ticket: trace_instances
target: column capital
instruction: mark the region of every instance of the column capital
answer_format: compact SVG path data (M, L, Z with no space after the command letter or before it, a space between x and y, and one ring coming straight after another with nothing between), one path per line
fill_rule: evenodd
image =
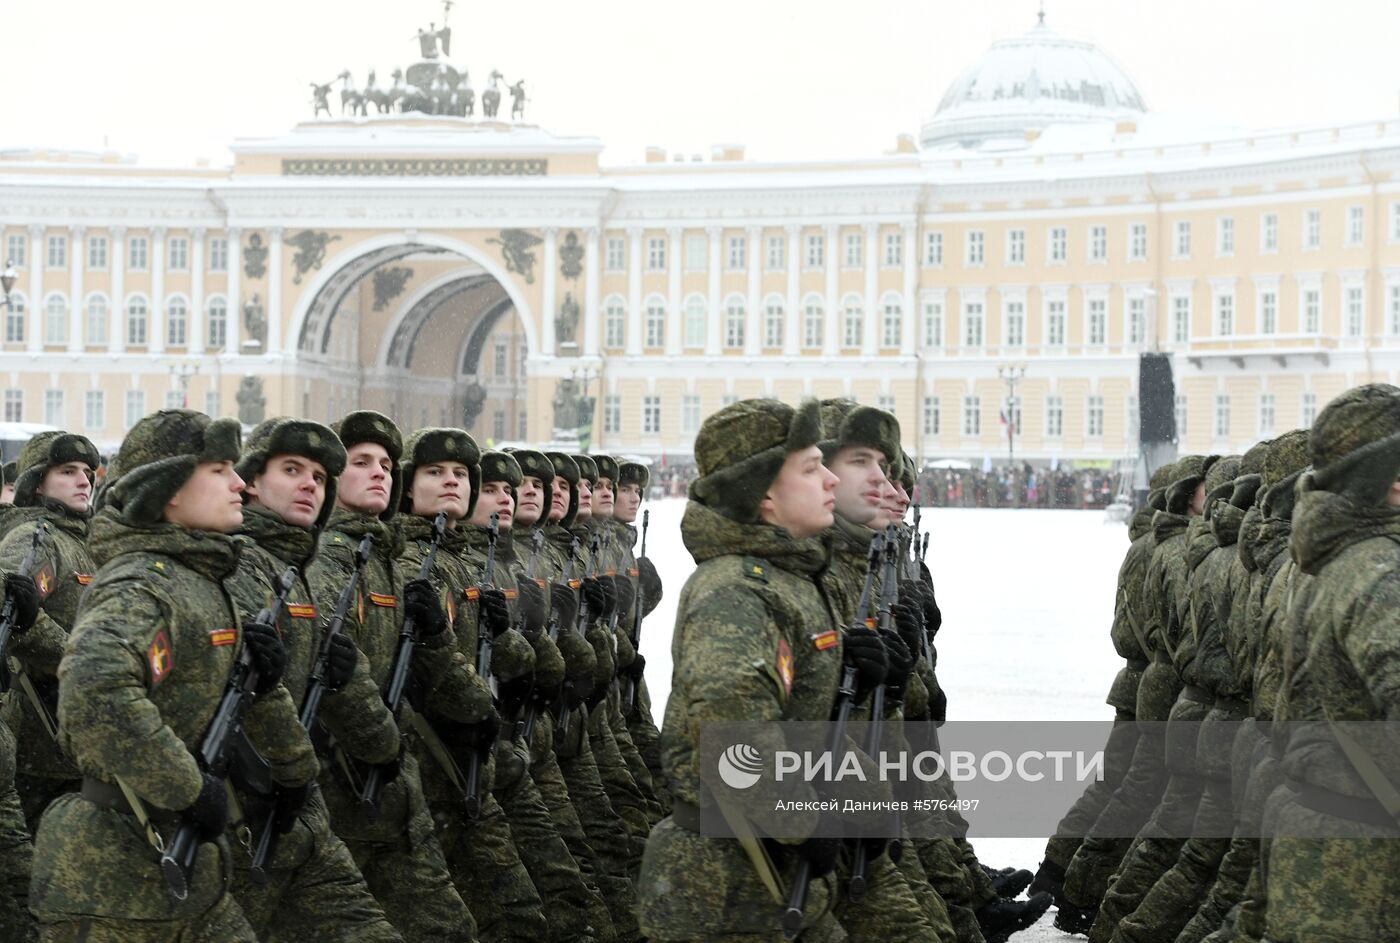
M189 231L192 239L196 241L202 241L207 234L207 227L192 227Z
M284 229L282 226L269 226L266 230L271 242L280 242ZM409 241L416 237L416 230L408 230L405 235L410 236Z
M241 238L243 231L242 227L232 226L228 226L225 231L227 238L232 242L238 242Z
M587 240L594 241L598 240L601 237L602 227L594 225L596 226L590 226L585 229L585 236Z
M639 225L628 225L625 230L629 238L634 241L640 240L644 231L644 227Z
M917 233L919 226L918 221L906 220L900 225L904 233L911 236Z
M746 235L752 238L758 238L762 233L763 227L759 225L748 225L744 227Z
M836 223L827 223L823 225L823 232L828 238L834 242L839 233L840 225Z
M153 239L160 240L164 239L168 231L166 226L151 226L150 231Z
M82 238L87 233L87 228L85 225L77 224L71 224L68 228L70 234L76 239Z
M44 224L30 224L27 228L29 235L36 238L42 236L45 232L47 228Z
M683 227L677 226L667 226L666 232L669 239L676 240L680 238L683 232Z
M554 240L557 236L560 227L556 226L545 226L542 230L544 237L548 240Z
M108 228L108 232L113 239L123 239L127 232L127 227L123 225L115 225Z
M710 225L705 227L705 231L711 240L716 240L722 237L724 227L720 225Z
M862 223L862 231L868 236L872 236L878 234L882 224L878 222L868 222Z
M804 227L799 223L789 223L784 225L784 232L790 237L795 237L799 235Z

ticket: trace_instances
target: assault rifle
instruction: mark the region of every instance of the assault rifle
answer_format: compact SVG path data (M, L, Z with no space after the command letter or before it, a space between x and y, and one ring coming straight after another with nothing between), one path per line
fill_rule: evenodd
M534 721L537 711L537 702L534 688L519 722L515 726L512 738L515 742L524 742L528 745L534 729ZM525 571L525 577L532 580L539 554L545 539L542 530L536 529L531 534L532 554ZM551 639L557 638L557 621L551 615L547 629Z
M842 674L835 704L835 719L832 726L830 752L834 762L837 755L845 753L846 728L856 695L857 669L847 660L843 665ZM812 864L809 859L803 858L799 862L794 882L789 892L788 904L782 921L783 935L786 940L795 940L801 931L811 877ZM867 570L856 616L856 625L869 625L874 580L879 567L885 541L883 534L876 534L872 541L867 560Z
M341 592L314 664L300 714L301 727L310 735L315 730L322 700L326 691L332 643L335 637L342 634L345 620L358 594L358 588L373 547L373 537L367 534L361 540L356 550L354 566L349 580ZM268 862L272 859L279 834L278 820L286 814L287 792L278 788L274 793L250 866L250 878L260 885L266 884Z
M418 640L417 626L412 616L405 616L401 628L399 642L384 695L385 702L391 714L397 721L402 703L408 689L414 653ZM360 811L372 818L377 817L380 798L387 781L385 766L375 764L367 772L359 794ZM423 581L429 578L446 528L447 512L439 512L434 521L432 541L418 572L417 580Z
M590 549L590 559L584 575L584 580L596 578L598 561L601 551L600 535L596 532L591 536ZM592 618L584 594L580 590L577 620L574 629L580 636L586 636L587 627ZM561 697L556 728L556 737L561 738L566 735L572 711Z
M631 640L634 649L640 656L640 636L645 600L645 594L640 577L637 586ZM638 686L636 681L629 678L624 699L626 707L629 711L635 708L637 691ZM649 510L644 510L641 532L641 557L645 559L647 535L649 524Z
M204 772L221 779L227 775L230 760L242 730L243 716L255 697L254 690L259 679L246 643L235 662L219 706L202 740L195 757ZM201 826L183 817L170 843L165 846L160 862L168 887L175 899L181 901L187 899L190 880L201 841ZM289 566L276 581L277 593L271 604L260 611L255 622L276 626L297 578L297 567Z
M529 743L532 738L539 711L539 703L532 699L518 728L516 739ZM572 538L570 557L560 579L561 584L567 588L572 581L572 574L578 547L577 538ZM546 631L550 639L557 642L560 632L559 620L552 610ZM558 709L563 710L563 695L562 690L558 702Z
M16 618L16 604L14 599L7 595L0 611L0 695L9 690L11 679L8 664L8 648L12 636ZM48 531L49 523L41 520L35 528L30 547L16 574L25 578L32 578L36 558Z
M475 820L479 817L481 809L481 788L480 781L483 764L494 750L494 742L483 748L474 749L468 759L465 798L466 813L469 819ZM491 672L493 641L490 628L481 624L479 619L476 669L479 675L486 680L491 689L494 702L497 690L497 686ZM492 512L488 532L488 549L480 586L483 592L494 588L495 551L499 534L499 514Z

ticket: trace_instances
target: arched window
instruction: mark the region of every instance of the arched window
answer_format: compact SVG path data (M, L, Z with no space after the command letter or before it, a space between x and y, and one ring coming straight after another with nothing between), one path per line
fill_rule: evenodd
M46 296L44 304L44 344L49 345L61 345L66 343L67 336L68 307L66 298L63 294L55 292Z
M685 346L691 348L703 348L706 343L707 314L705 298L699 295L691 295L685 301Z
M859 295L849 294L842 301L842 318L843 322L842 339L843 346L849 348L857 348L861 346L863 341L863 322L864 314L862 301Z
M171 346L186 346L188 342L188 304L182 296L173 296L167 303L167 328L166 335L167 343Z
M147 343L148 323L148 311L147 300L144 295L137 294L128 298L126 306L127 338L127 344L133 346L142 346Z
M27 310L26 297L23 292L15 291L10 294L10 303L6 310L5 329L5 339L7 343L25 343L25 326Z
M645 346L651 348L659 348L665 346L666 316L666 301L659 295L651 295L646 300L644 305L645 321Z
M735 294L727 298L725 304L725 347L734 348L742 349L745 343L746 306L743 296Z
M106 344L108 340L109 312L109 304L105 295L98 293L89 294L86 302L85 329L86 344L90 346L101 346Z
M206 335L208 348L216 351L224 349L228 342L228 315L227 300L222 296L217 295L210 298L207 305L207 328Z
M764 301L764 346L770 348L781 348L784 343L785 311L785 300L779 295L769 295Z
M625 346L626 324L626 303L620 296L614 295L608 297L604 304L604 346L611 348L621 348Z
M883 297L881 306L882 316L882 323L881 340L882 346L887 348L900 346L902 338L902 301L899 295L892 293L888 293Z
M819 348L823 347L824 337L825 305L821 296L812 294L805 297L803 304L803 346L807 348Z

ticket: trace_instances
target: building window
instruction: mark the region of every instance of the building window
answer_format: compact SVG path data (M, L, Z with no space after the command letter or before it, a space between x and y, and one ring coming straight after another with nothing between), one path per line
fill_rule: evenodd
M721 398L721 408L732 405L738 401L737 395L731 394L724 394Z
M1273 334L1277 332L1277 292L1267 291L1260 294L1260 332L1264 334Z
M889 348L898 348L902 342L902 302L897 296L886 296L882 306L882 346Z
M925 249L924 256L926 265L942 267L943 261L943 234L939 232L925 232Z
M731 295L725 305L725 346L734 349L743 348L745 341L745 324L746 316L745 303L742 297L737 295Z
M652 237L647 240L647 257L646 268L650 271L660 271L666 268L666 239L662 237Z
M1234 314L1235 310L1235 298L1233 292L1222 292L1216 296L1216 332L1218 336L1233 336L1235 328Z
M165 392L164 401L164 408L169 409L185 408L186 404L181 390L169 390Z
M681 432L692 435L698 432L701 424L701 409L700 396L688 394L682 397L681 420Z
M51 389L44 392L43 422L49 425L62 427L66 424L64 420L64 391L60 389Z
M664 300L658 297L648 299L645 309L645 343L647 347L656 348L663 347L665 343L666 313Z
M84 427L89 430L99 430L105 427L105 393L101 390L87 390L84 396Z
M1258 409L1259 415L1259 434L1265 437L1273 435L1275 423L1275 398L1273 393L1260 393Z
M1392 284L1389 288L1388 327L1388 333L1392 335L1400 334L1400 285Z
M54 293L45 300L44 313L44 344L49 345L61 345L65 343L67 338L67 302L63 295Z
M1191 222L1186 220L1175 221L1174 229L1173 259L1189 259L1191 252Z
M1352 246L1360 246L1364 240L1364 207L1358 206L1352 206L1347 209L1347 245Z
M188 239L181 237L172 237L168 243L168 250L169 268L173 271L183 271L188 269Z
M167 343L172 346L185 346L187 342L188 309L185 301L179 297L169 300L167 311Z
M1321 308L1321 293L1319 289L1310 288L1303 291L1303 309L1304 333L1317 334L1320 330Z
M1191 295L1181 294L1172 297L1172 339L1174 343L1188 343L1190 334L1191 310Z
M782 270L786 264L786 251L785 238L781 236L768 236L766 243L766 261L765 268L771 271Z
M1066 301L1056 299L1046 301L1046 344L1053 347L1064 346L1066 342Z
M1025 231L1021 229L1008 230L1007 239L1006 264L1011 265L1020 265L1025 263Z
M1400 202L1395 202L1390 204L1391 214L1391 230L1390 241L1400 241Z
M685 320L685 343L687 347L696 348L704 347L706 342L707 315L705 299L699 296L692 296L686 301Z
M747 242L745 237L741 236L729 237L727 244L727 269L734 271L740 271L746 269L746 258Z
M625 242L622 237L610 237L606 239L605 264L605 269L610 272L619 272L624 270L626 257Z
M1128 299L1128 344L1133 345L1143 344L1145 335L1145 314L1146 300L1141 296L1136 296Z
M1104 429L1104 401L1102 396L1092 395L1087 398L1086 411L1086 436L1093 438L1102 438Z
M924 318L924 346L929 347L941 347L943 343L944 304L941 299L929 299L924 302L923 310Z
M1125 403L1125 423L1127 430L1126 440L1130 445L1139 443L1140 433L1140 413L1137 396L1129 395Z
M1304 212L1303 239L1303 249L1319 249L1321 242L1321 211L1316 209L1309 209Z
M7 343L23 343L25 338L26 304L22 294L16 292L11 294L10 303L6 310L6 328L5 339Z
M847 268L859 268L863 266L863 236L858 233L848 233L845 237L844 244L845 248L843 265Z
M1235 222L1233 217L1220 217L1217 221L1217 256L1233 256L1235 249Z
M228 321L227 302L221 297L215 297L208 302L208 322L206 334L207 344L212 350L217 351L224 349L228 341L228 334L227 329Z
M984 345L984 305L982 301L964 301L963 319L964 325L963 343L964 347L979 348Z
M621 396L616 394L609 394L604 396L603 409L603 430L605 434L617 434L621 432Z
M982 266L984 262L984 232L976 230L966 232L966 250L965 254L967 266Z
M88 238L88 256L87 267L91 270L99 270L106 269L108 265L108 240L106 236L96 235Z
M1067 258L1067 230L1062 227L1054 227L1049 230L1048 260L1051 264L1064 263Z
M894 396L882 394L877 397L877 408L893 415L896 410L896 401Z
M1261 226L1260 249L1261 253L1272 253L1278 250L1278 216L1274 213L1268 213L1261 216Z
M685 270L695 272L701 272L707 270L708 254L708 246L706 237L702 235L690 235L685 238Z
M1004 303L1005 319L1005 344L1012 347L1024 346L1025 341L1025 305L1023 300L1008 300Z
M209 244L208 267L210 271L217 272L227 271L228 265L228 239L220 237L210 238Z
M125 396L124 428L128 430L146 415L146 395L144 391L138 390L127 390Z
M128 268L135 271L147 270L149 264L148 241L147 237L141 236L133 236L128 239Z
M26 264L27 250L27 238L23 235L9 235L7 239L7 245L6 260L19 268Z
M923 434L929 436L936 436L940 434L940 405L938 396L925 396L923 404Z
M47 267L51 269L61 269L66 267L67 263L66 259L67 241L66 237L61 235L50 235L47 239Z
M980 397L976 396L964 396L963 401L963 436L981 436Z
M1176 394L1174 398L1174 417L1178 442L1187 437L1187 397L1183 394Z
M205 392L204 399L204 410L205 414L211 417L218 418L221 414L221 409L220 396L218 390L211 390Z
M106 345L108 337L108 330L109 310L107 300L103 295L92 295L87 299L86 312L86 344L91 345Z
M1147 259L1147 225L1140 223L1135 223L1130 226L1129 235L1129 260L1139 261Z
M809 234L806 238L806 249L805 266L810 269L819 269L825 266L825 244L824 237L819 234Z
M1102 262L1107 260L1107 227L1100 225L1090 227L1089 256L1091 262Z
M643 396L642 411L642 435L659 435L661 430L661 397L653 395Z
M1311 427L1314 423L1317 413L1317 401L1316 394L1312 392L1306 392L1302 395L1301 412L1301 426L1306 429Z
M863 307L860 297L850 294L843 303L843 347L856 348L861 346L863 342Z
M496 409L493 415L493 438L498 440L504 438L506 433L506 415L505 411L501 409Z
M884 243L884 267L902 267L903 247L902 233L895 232L885 234Z
M1107 343L1106 332L1107 316L1106 312L1107 304L1106 299L1094 298L1087 301L1087 343L1091 345L1103 345Z
M1358 286L1348 286L1345 290L1346 332L1347 336L1358 337L1363 334L1364 326L1364 291L1362 287Z
M611 348L623 348L625 341L626 310L623 302L620 298L613 297L605 304L604 346Z
M779 348L783 346L784 342L785 305L782 299L777 297L770 297L764 304L764 346L770 348Z
M806 299L804 304L803 321L803 346L807 348L820 348L824 341L824 305L821 298L813 296Z
M1217 439L1226 439L1230 434L1230 397L1226 394L1217 394L1214 399L1215 420L1214 429L1214 434Z
M7 389L4 394L4 422L23 422L23 391L19 389Z
M1045 417L1045 435L1049 438L1060 438L1063 433L1063 398L1058 395L1051 395L1046 398Z
M499 339L494 342L492 372L494 377L502 380L508 376L508 349L507 342L503 339Z

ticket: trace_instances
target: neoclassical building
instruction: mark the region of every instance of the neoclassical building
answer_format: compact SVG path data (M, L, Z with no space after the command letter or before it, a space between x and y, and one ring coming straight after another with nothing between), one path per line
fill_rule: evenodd
M574 377L595 398L594 448L684 458L703 417L734 398L849 395L896 411L910 452L929 458L1006 456L1005 415L1015 423L1017 457L1101 462L1135 455L1138 354L1156 348L1172 354L1183 448L1238 451L1262 436L1307 423L1331 397L1355 382L1396 379L1400 364L1400 120L1272 132L1207 133L1151 110L1126 73L1097 47L1059 36L1043 24L993 46L953 84L920 130L866 160L758 162L727 145L702 158L651 149L641 165L604 166L598 139L561 137L519 121L402 111L312 119L280 137L234 141L231 167L158 168L109 154L0 150L0 239L17 272L0 349L0 419L64 425L112 448L139 415L172 403L228 415L295 413L329 421L358 406L383 409L406 427L465 423L482 440L544 440L580 421L560 383ZM1026 365L1011 409L997 367Z

